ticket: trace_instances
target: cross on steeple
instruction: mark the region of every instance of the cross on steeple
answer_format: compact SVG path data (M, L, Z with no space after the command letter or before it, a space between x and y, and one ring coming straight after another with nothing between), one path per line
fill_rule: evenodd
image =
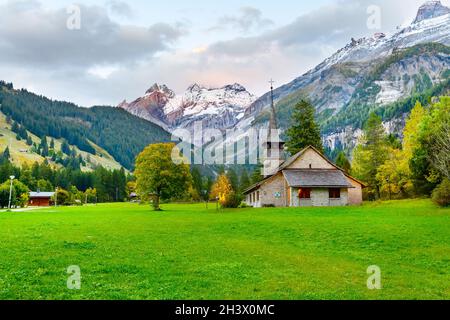
M271 88L273 91L273 85L275 82L272 78L269 82L271 84Z
M269 128L275 130L279 129L278 128L274 104L274 101L273 86L275 82L272 78L269 82L271 86L271 106L270 123Z

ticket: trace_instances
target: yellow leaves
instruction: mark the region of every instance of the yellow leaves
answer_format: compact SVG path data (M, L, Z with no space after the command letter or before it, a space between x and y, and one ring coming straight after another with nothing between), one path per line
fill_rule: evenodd
M234 192L231 184L228 178L225 174L223 174L218 177L217 182L213 185L211 193L211 197L214 198L218 198L219 203L223 206L224 205L225 205L227 201L229 196Z
M404 135L403 142L403 149L404 153L405 161L409 161L412 157L414 151L420 144L419 140L420 136L420 128L422 121L426 114L426 111L419 102L417 102L410 115L406 124L403 134Z
M389 152L389 159L382 165L378 169L376 178L380 184L380 190L383 195L389 197L398 196L402 197L405 196L412 191L413 185L410 176L409 159L405 159L404 151L396 149L391 149Z

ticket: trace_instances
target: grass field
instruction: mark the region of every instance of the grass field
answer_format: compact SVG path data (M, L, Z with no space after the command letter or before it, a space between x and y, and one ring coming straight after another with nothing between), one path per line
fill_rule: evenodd
M163 213L153 213L148 207L130 204L102 205L89 207L48 209L18 213L0 213L0 299L450 299L450 210L437 208L428 200L406 201L368 204L362 207L340 208L268 209L242 209L217 213L213 204L209 211L202 205L165 205ZM367 289L367 268L372 265L380 266L382 273L382 289L373 291ZM81 268L82 284L81 290L67 290L67 267L76 264Z

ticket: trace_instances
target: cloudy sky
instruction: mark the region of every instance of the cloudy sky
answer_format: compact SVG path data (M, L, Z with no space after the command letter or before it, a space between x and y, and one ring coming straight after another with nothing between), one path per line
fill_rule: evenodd
M116 105L124 99L130 100L140 96L155 82L166 84L176 92L182 92L193 82L213 87L238 82L257 95L267 92L269 78L274 78L279 86L304 73L350 41L351 37L369 36L376 32L388 32L412 20L423 0L280 0L276 1L260 0L168 0L164 1L132 0L81 0L75 3L70 0L0 0L0 79L13 83L17 86L52 98L75 102L83 106L102 105ZM380 9L379 30L368 26L376 15L374 5ZM443 4L450 5L450 0L443 0Z

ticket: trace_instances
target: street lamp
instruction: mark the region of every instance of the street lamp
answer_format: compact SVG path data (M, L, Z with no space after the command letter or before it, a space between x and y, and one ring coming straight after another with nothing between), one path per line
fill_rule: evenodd
M15 176L11 175L13 176L10 176L11 183L10 186L9 200L8 207L9 211L11 209L11 205L12 195L13 182L15 178Z

